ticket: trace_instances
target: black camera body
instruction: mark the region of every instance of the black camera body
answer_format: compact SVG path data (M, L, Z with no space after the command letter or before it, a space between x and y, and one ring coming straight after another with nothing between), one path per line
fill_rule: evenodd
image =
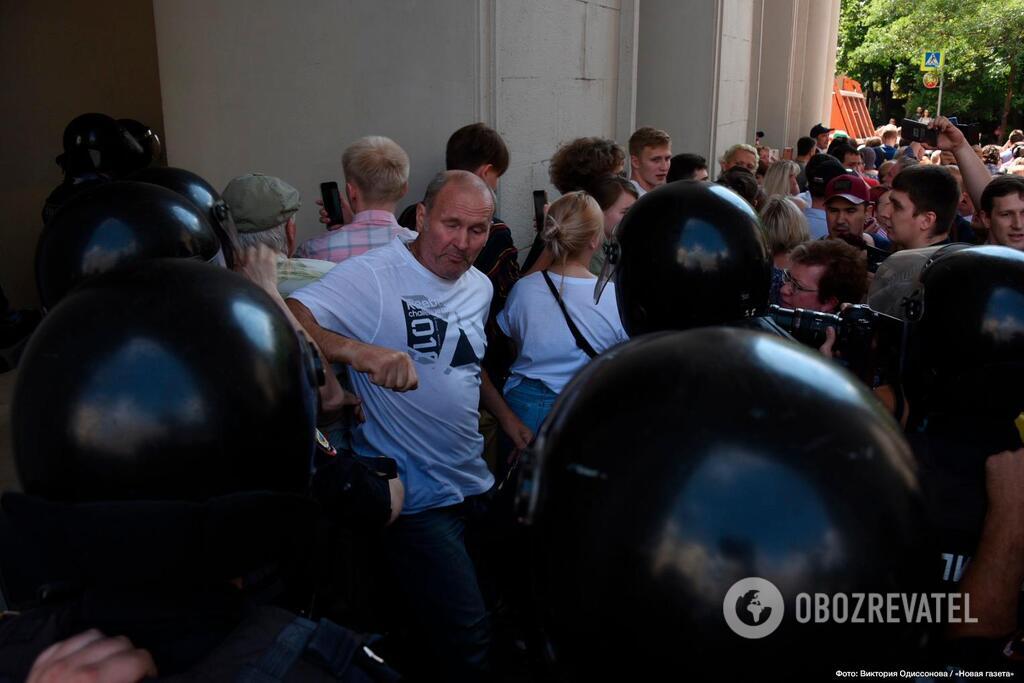
M837 360L870 386L886 383L897 376L902 356L904 323L900 319L878 312L863 304L849 305L837 314L801 309L788 309L775 305L769 306L768 312L770 317L797 340L818 349L825 341L827 328L835 328L836 340L833 347Z

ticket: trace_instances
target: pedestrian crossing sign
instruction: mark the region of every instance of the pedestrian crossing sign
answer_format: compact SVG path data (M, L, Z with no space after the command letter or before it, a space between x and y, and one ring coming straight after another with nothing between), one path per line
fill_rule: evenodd
M941 70L944 65L944 53L940 51L924 51L922 55L921 66L921 71L925 72L937 70Z

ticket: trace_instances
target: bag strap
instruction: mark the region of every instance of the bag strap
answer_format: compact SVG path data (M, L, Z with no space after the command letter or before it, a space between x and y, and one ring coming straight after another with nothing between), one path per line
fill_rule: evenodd
M592 359L596 357L598 354L583 336L571 318L564 303L547 271L543 269L542 274L548 286L556 300L560 308L578 347Z

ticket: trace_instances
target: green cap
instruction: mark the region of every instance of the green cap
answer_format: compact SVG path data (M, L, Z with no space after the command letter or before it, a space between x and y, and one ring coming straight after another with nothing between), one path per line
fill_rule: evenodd
M300 208L300 194L295 188L278 178L261 174L246 174L230 181L224 190L222 197L230 208L237 228L241 232L256 232L271 229L284 223Z

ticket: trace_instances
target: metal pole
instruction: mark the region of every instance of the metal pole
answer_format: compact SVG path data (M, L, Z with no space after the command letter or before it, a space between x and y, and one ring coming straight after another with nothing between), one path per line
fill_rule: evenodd
M937 105L936 109L935 118L937 118L941 115L942 95L943 89L943 85L944 69L940 69L940 77L938 97Z

